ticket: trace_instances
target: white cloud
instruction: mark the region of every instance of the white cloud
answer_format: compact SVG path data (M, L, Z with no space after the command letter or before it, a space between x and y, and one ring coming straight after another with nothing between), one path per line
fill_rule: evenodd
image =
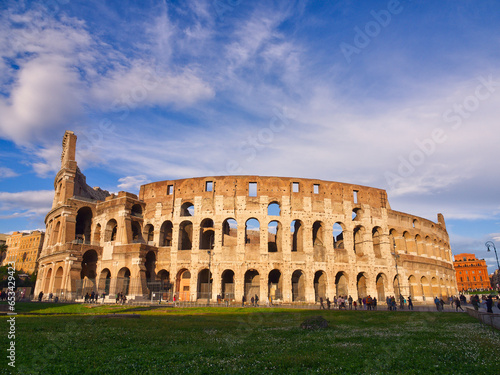
M51 208L54 195L54 190L41 190L39 191L25 191L13 193L9 192L0 192L0 208L1 218L5 219L6 218L38 216L47 214Z
M6 167L0 167L0 179L5 178L10 178L18 176L18 173L17 173L11 169Z
M141 185L143 185L149 182L150 182L145 175L137 175L135 176L129 176L121 178L118 181L121 183L117 187L126 191L138 191Z

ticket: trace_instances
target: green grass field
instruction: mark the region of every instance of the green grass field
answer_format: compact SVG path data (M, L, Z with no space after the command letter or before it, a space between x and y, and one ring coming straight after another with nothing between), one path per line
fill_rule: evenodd
M500 333L487 326L482 325L466 314L455 313L366 311L330 311L251 308L159 308L148 310L118 306L17 303L17 312L31 312L45 315L17 315L16 320L16 371L9 370L5 354L1 360L1 373L37 374L261 374L265 372L284 374L500 374L500 366L496 364L500 354ZM299 326L305 318L321 314L331 325L327 329L315 331L302 330ZM7 317L2 317L5 332L0 339L2 351L7 352ZM140 319L106 317L102 314L140 314Z

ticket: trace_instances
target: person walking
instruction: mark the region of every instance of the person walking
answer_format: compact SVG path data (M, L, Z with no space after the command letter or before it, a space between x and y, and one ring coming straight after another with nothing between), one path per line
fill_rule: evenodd
M437 311L440 311L440 302L438 297L436 296L434 300L434 302L436 306Z
M408 299L408 306L409 310L413 310L413 304L411 296L409 296Z
M320 302L320 309L325 309L324 302L323 303L323 299L321 296L319 300Z
M242 307L244 307L246 300L246 298L244 294L242 297Z
M352 310L353 300L352 296L350 295L349 294L348 301L349 305L349 309Z
M461 311L464 311L461 306L461 300L459 298L455 298L456 312L458 312L459 307Z

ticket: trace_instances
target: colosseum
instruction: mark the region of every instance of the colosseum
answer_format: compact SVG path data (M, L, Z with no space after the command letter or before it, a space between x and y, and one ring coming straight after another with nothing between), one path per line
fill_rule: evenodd
M126 192L115 194L88 185L75 160L77 136L68 130L64 136L60 170L54 181L55 194L52 207L45 220L46 236L39 262L38 277L35 293L52 293L61 299L75 300L92 291L114 298L119 291L135 301L156 298L184 301L211 300L221 299L241 303L242 298L258 295L261 301L268 299L276 303L314 303L321 298L350 295L354 298L372 295L382 302L390 295L412 296L415 302L430 303L435 296L446 298L457 293L456 282L448 236L443 215L437 214L437 223L413 215L391 210L385 190L351 184L311 179L251 176L227 176L201 177L151 183L141 186L139 196Z

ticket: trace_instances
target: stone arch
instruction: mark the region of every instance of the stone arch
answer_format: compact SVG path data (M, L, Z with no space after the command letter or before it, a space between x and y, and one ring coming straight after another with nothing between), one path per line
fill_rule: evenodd
M122 267L117 274L117 292L120 293L120 292L124 294L124 295L128 295L129 294L130 284L131 274L130 270L126 267Z
M59 241L60 231L61 225L60 221L57 221L54 225L54 229L52 232L52 237L51 244L54 245L55 245L60 242Z
M250 218L246 221L245 226L245 244L251 246L255 245L256 246L260 244L260 225L259 221L255 218Z
M291 251L294 252L303 252L304 245L303 244L303 225L302 221L298 220L293 220L291 223L291 241L292 247Z
M387 276L383 273L379 273L376 278L377 299L381 302L386 300L385 292L387 283Z
M115 219L111 219L107 222L105 232L105 242L116 241L117 237L117 229L118 227L117 222Z
M221 286L222 298L228 300L234 300L235 298L235 275L234 271L230 269L227 269L222 272L221 279Z
M432 291L429 284L428 279L424 276L422 276L420 280L420 284L422 293L423 300L425 301L425 298L432 298Z
M439 296L437 297L441 297L440 287L438 281L436 277L432 277L431 280L432 296L434 297Z
M268 280L268 294L271 301L279 300L283 300L283 278L280 270L274 269L269 272Z
M111 273L109 269L105 268L100 272L99 283L99 293L105 293L103 294L108 295L110 294L111 282Z
M333 237L334 259L334 263L348 263L348 254L345 248L343 235L344 231L344 224L340 222L336 222L333 226L332 231Z
M250 269L245 272L244 279L244 294L247 301L250 301L252 297L256 295L260 298L260 275L258 271L254 269Z
M313 254L314 262L326 262L326 250L324 244L324 226L321 221L317 221L313 223L312 232Z
M422 296L422 292L421 288L418 287L418 283L416 278L414 275L410 275L409 279L408 277L409 291L409 295L413 298Z
M62 289L62 283L63 275L64 271L62 266L59 266L55 274L54 281L54 289L53 287L54 294L59 295L60 295L63 290Z
M237 221L233 218L229 218L225 220L224 221L222 227L223 236L222 237L222 246L232 247L236 247L237 245Z
M354 208L352 211L352 221L361 221L363 216L363 210L360 208Z
M152 224L148 223L148 224L144 226L143 237L144 237L147 244L155 246L154 241L154 227Z
M131 215L137 217L141 218L143 213L142 206L139 204L134 204L131 209Z
M192 248L193 232L193 226L191 222L186 220L180 223L179 228L178 250L191 250Z
M141 225L138 221L132 220L134 221L131 221L132 241L132 243L143 243L144 241L142 234Z
M399 274L394 275L393 284L394 295L399 299L400 292L402 292L402 288L401 277Z
M93 241L96 245L100 245L101 237L101 225L99 224L97 224L94 230L94 234Z
M426 256L430 257L434 254L433 253L432 241L428 235L427 237L426 235L424 244L425 252Z
M162 223L162 224L160 228L160 233L159 246L164 247L168 247L172 246L173 232L173 225L171 221L167 220Z
M324 299L326 299L327 281L327 277L326 272L325 272L321 270L315 272L314 279L314 280L315 301L318 302L321 296Z
M359 272L357 276L357 286L358 298L363 298L367 296L368 295L367 290L367 283L368 285L366 273L362 272Z
M269 203L267 209L267 215L270 216L280 216L281 210L281 208L279 202L275 201Z
M205 269L200 270L198 274L197 283L197 299L211 299L212 279L212 274L213 273L209 272L208 268L203 268Z
M93 215L92 209L86 206L79 209L76 216L75 231L75 239L80 243L90 244L91 238L91 228Z
M177 297L176 298L180 301L190 301L190 287L191 275L190 271L185 268L183 268L178 271L176 278L176 293Z
M153 281L156 279L156 275L155 271L156 267L156 255L154 251L149 251L146 255L144 264L146 269L146 279L148 282Z
M372 234L373 250L375 258L382 258L381 246L382 238L382 229L379 227L374 227L372 230Z
M418 233L415 237L416 248L417 250L417 255L421 256L425 255L425 251L424 244L422 238Z
M97 291L96 289L97 283L96 285L98 255L95 250L87 250L83 255L81 265L81 269L80 276L82 289L81 294L83 297L86 293L90 293L93 291Z
M282 252L282 224L278 221L274 220L269 222L268 227L268 252Z
M415 252L414 246L415 244L414 240L408 231L406 231L403 233L404 243L404 249L402 249L404 253L411 253Z
M194 205L190 202L185 202L181 205L180 216L186 217L193 216L194 216Z
M306 286L305 275L302 270L295 270L292 275L292 301L296 302L298 301L302 302L305 301L305 288Z
M354 228L353 235L353 246L354 252L359 261L359 259L364 257L365 255L365 247L364 238L365 230L363 226L359 225Z
M49 268L47 271L45 279L45 286L44 291L45 289L45 294L51 293L50 292L50 285L52 274L52 268Z
M199 247L200 249L209 250L213 248L215 237L214 223L212 219L206 217L200 224L200 234L199 239L200 243Z
M346 296L349 294L348 289L348 280L347 275L345 272L341 271L336 274L335 280L336 290L336 296Z

